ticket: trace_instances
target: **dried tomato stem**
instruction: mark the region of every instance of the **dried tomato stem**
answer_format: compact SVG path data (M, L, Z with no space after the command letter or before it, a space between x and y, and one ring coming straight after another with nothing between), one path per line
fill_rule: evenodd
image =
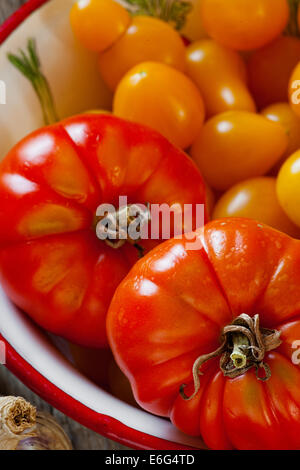
M268 365L263 361L266 352L276 349L281 344L280 331L260 328L259 315L250 316L246 314L241 314L229 325L223 328L220 347L215 351L201 356L194 361L193 369L194 393L189 397L184 393L185 383L180 388L180 394L184 400L190 400L197 395L200 388L200 375L202 375L201 368L202 364L215 357L220 355L220 367L225 377L234 378L244 374L251 368L255 367L256 371L256 376L258 380L267 381L271 376L271 371ZM265 374L262 378L258 373L260 369L264 370Z
M138 243L142 236L142 229L144 225L149 223L151 217L149 205L143 207L137 204L130 204L126 206L120 207L118 211L101 213L97 212L94 224L96 229L96 233L99 239L104 241L109 247L116 249L120 249L127 241L138 250L140 258L144 256L144 251L142 246Z

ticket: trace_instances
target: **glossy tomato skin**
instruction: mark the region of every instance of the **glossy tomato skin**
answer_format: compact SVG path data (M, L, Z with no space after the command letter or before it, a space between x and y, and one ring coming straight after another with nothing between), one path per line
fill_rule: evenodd
M185 68L185 48L184 43L179 33L174 30L168 23L156 18L144 16L138 16L133 18L130 26L121 38L110 48L99 56L99 66L102 77L111 90L115 90L118 84L125 74L133 67L142 62L149 61L161 62L184 72Z
M277 195L282 208L291 220L300 228L300 215L299 211L300 195L300 150L298 150L287 159L282 166L279 172L277 180Z
M265 108L260 112L263 116L272 121L280 123L285 129L288 137L288 146L285 153L282 157L276 164L273 170L273 174L277 174L284 161L300 148L300 116L298 116L287 102L282 102L280 103L276 103Z
M130 380L137 401L145 409L155 414L170 417L175 425L184 432L197 436L201 434L208 447L215 449L300 449L300 368L292 362L293 342L299 338L300 326L298 313L300 306L300 242L252 220L231 218L211 222L197 232L197 245L187 247L187 240L173 239L162 244L138 262L118 288L112 301L107 320L108 335L114 355L120 367ZM233 321L242 311L250 316L259 313L262 327L279 329L282 333L282 344L275 350L266 354L264 359L271 369L271 378L266 382L258 381L253 369L234 379L224 377L219 368L219 359L203 364L200 390L192 400L184 402L179 393L180 386L186 383L186 394L193 393L192 365L198 356L217 350L223 327Z
M113 0L78 0L72 7L70 15L71 25L75 35L80 42L89 50L101 52L112 46L125 32L130 23L131 19L129 14L125 8Z
M288 87L290 78L293 71L299 61L300 55L300 39L295 37L285 36L281 36L270 44L252 53L248 62L249 87L259 109L278 102L286 102L288 99Z
M119 196L128 196L128 203L176 203L182 206L186 203L205 203L205 188L201 176L196 167L184 153L175 148L157 133L147 128L105 114L76 116L59 124L41 129L28 136L12 149L0 166L0 282L11 299L42 327L73 342L92 347L107 347L105 320L108 307L116 287L125 276L138 257L138 251L128 243L118 250L113 249L97 238L95 231L95 217L98 206L103 203L109 203L119 207ZM160 240L144 240L140 242L147 251Z
M229 189L232 185L249 178L263 175L269 171L283 155L288 145L288 139L284 127L278 123L273 122L258 114L242 111L229 111L215 116L206 121L201 132L191 148L191 155L194 159L208 184L213 188L219 190Z
M202 14L204 26L211 37L222 44L230 48L237 50L247 50L258 49L269 43L282 33L287 24L289 16L289 8L287 0L242 0L227 0L226 2L222 0L202 0Z
M185 75L181 72L164 64L155 62L144 62L131 69L120 82L115 93L113 109L117 116L147 125L158 131L167 138L175 145L183 149L189 148L199 134L204 121L205 113L203 99L195 84Z
M202 18L201 10L201 6L202 0L191 0L192 6L192 10L188 15L185 23L180 33L190 41L196 41L208 37L207 33L204 28Z
M187 62L187 74L192 79L199 89L204 99L206 111L208 117L230 110L243 110L252 112L256 112L256 105L247 87L247 73L245 64L242 58L238 53L220 45L214 41L209 39L205 39L200 41L195 42L188 47L186 52Z
M228 217L241 217L250 218L270 226L287 234L295 238L300 238L300 230L287 216L284 211L280 206L276 192L276 177L260 177L246 180L239 183L233 186L221 196L214 208L212 218L216 219Z

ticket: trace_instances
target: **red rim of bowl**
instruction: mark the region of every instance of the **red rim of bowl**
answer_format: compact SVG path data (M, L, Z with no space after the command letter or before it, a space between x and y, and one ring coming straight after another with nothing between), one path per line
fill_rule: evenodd
M129 447L140 450L191 450L195 448L182 445L141 432L127 426L112 417L97 413L84 405L67 394L50 382L38 372L17 353L4 338L0 334L0 339L6 344L6 365L8 369L33 391L50 404L71 418L92 430L106 437ZM28 16L50 0L28 0L28 2L21 7L4 22L0 27L0 46L9 36Z

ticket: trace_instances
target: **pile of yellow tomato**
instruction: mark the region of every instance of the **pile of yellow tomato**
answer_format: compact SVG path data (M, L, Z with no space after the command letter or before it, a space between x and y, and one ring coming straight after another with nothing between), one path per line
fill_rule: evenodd
M212 218L228 217L244 217L253 218L300 239L300 6L295 10L295 0L194 0L185 27L179 32L169 23L155 16L155 11L149 10L148 14L132 15L125 6L133 8L135 1L119 3L112 0L79 0L72 9L71 22L75 35L84 46L98 54L100 75L114 94L113 113L119 117L147 125L160 132L174 144L187 152L198 166L207 184L208 204Z

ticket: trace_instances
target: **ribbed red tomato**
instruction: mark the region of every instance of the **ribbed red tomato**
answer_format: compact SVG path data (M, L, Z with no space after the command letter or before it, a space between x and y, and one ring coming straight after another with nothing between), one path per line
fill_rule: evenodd
M173 239L162 244L138 262L118 288L112 301L107 320L108 335L114 355L120 367L130 380L137 402L149 412L170 418L179 429L190 435L201 435L209 447L215 449L300 449L300 288L300 242L264 225L248 219L227 218L212 222L196 232L195 245L186 239Z
M112 203L118 210L119 196L127 196L129 204L175 204L183 209L184 204L202 204L205 200L205 188L200 174L193 162L182 152L174 147L162 136L146 127L124 121L109 115L81 115L58 124L38 130L21 141L8 155L0 165L0 274L1 284L11 299L41 326L76 343L92 347L107 346L105 326L106 313L115 289L137 259L137 250L127 242L117 250L97 238L95 229L97 207L103 203ZM160 241L144 240L140 243L146 248Z

